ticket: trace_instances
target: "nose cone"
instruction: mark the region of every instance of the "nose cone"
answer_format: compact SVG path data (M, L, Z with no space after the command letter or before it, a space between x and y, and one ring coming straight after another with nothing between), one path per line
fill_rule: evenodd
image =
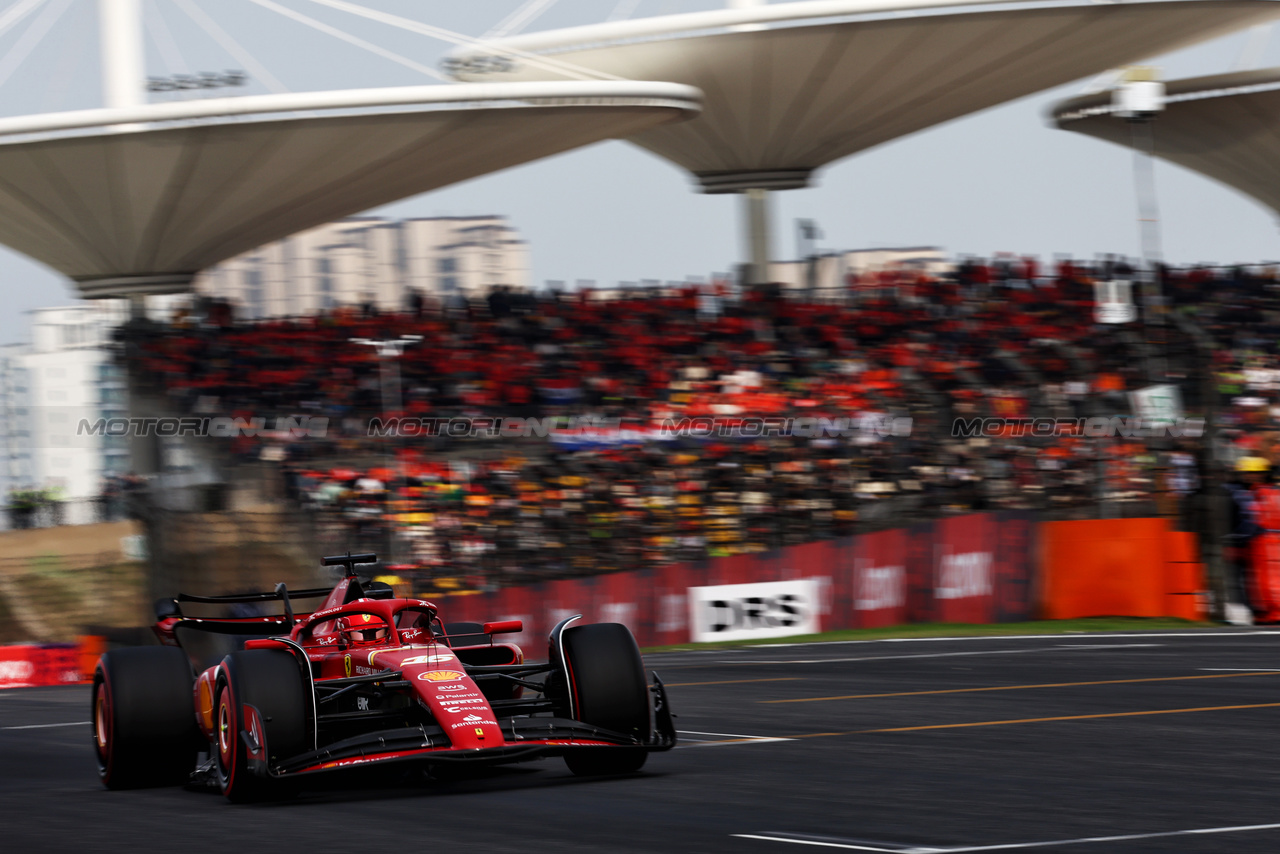
M393 657L399 656L398 668L448 737L455 748L472 749L501 746L505 743L495 715L483 693L462 667L452 650L440 644L432 644L429 648L382 654L378 657L384 666L395 667Z

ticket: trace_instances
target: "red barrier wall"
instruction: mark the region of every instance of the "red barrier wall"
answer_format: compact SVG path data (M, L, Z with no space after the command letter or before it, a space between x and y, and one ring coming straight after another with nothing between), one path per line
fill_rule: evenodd
M1035 522L1022 514L974 514L904 529L789 547L773 552L658 567L648 570L506 588L489 594L446 598L439 603L446 620L522 619L526 631L513 639L534 655L555 623L580 612L586 622L609 621L627 624L643 646L688 643L687 589L693 587L812 578L820 580L819 618L823 630L885 626L914 621L988 622L1032 619Z
M85 674L82 670L81 646L69 644L50 644L46 645L18 645L0 646L0 689L10 688L47 686L80 683L85 680Z

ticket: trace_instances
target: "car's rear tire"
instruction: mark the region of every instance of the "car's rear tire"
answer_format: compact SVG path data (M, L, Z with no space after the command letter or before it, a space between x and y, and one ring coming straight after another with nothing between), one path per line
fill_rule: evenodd
M308 745L310 701L299 664L292 653L282 650L250 650L230 654L224 659L216 690L213 754L220 790L230 801L240 803L284 797L294 793L293 787L275 779L258 775L250 767L249 750L241 734L246 718L246 705L255 708L261 718L268 763L272 764L304 751Z
M646 741L650 733L650 710L649 691L639 648L629 629L618 623L602 623L566 628L562 636L566 685L574 716L577 720ZM575 775L623 774L638 771L645 763L649 752L644 747L620 747L602 748L575 748L565 754L565 762Z
M192 692L194 680L188 657L179 648L158 646L111 650L101 657L95 670L91 698L91 723L100 779L111 789L177 785L187 782L194 768L200 739L195 719Z

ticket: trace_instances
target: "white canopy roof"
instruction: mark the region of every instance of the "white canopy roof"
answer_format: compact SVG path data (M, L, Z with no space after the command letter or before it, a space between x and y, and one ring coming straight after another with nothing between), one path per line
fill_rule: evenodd
M814 0L744 9L678 15L536 33L456 50L448 66L459 79L518 80L582 77L582 69L612 78L669 80L699 87L706 95L703 114L693 122L647 129L629 139L695 173L707 192L806 186L812 169L912 132L1050 87L1280 16L1280 4L1271 0L1195 0L1002 7L962 13L945 7L981 5L953 0Z
M217 99L0 119L0 171L0 241L73 278L86 297L183 291L197 271L260 245L307 228L432 189L605 139L630 135L660 124L697 115L701 93L676 83L594 82L430 86Z
M1155 119L1153 137L1156 155L1217 180L1252 197L1280 213L1280 67L1171 81L1166 84L1167 108ZM1074 98L1054 106L1053 117L1058 127L1130 147L1133 136L1127 122L1112 115L1111 91Z

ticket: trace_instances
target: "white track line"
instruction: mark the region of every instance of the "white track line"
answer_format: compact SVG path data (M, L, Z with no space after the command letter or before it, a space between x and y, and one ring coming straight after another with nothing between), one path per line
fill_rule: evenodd
M1197 668L1202 671L1238 672L1280 672L1280 669L1258 668Z
M715 741L696 741L692 743L679 744L675 749L720 746L729 746L766 743L786 742L796 740L791 738L773 737L749 737L740 739Z
M914 848L889 848L877 847L869 845L784 837L784 836L745 834L731 834L734 838L739 838L823 847L872 852L879 854L936 854L944 849Z
M791 738L759 736L710 732L688 731L676 731L681 735L717 736L732 740L725 741L721 740L691 739L677 747L701 747L723 745L780 742L796 740Z
M849 645L854 644L964 642L1000 640L1004 641L1031 640L1070 640L1090 638L1140 638L1144 639L1163 638L1232 638L1254 636L1280 636L1280 630L1233 631L1206 629L1198 632L1162 632L1157 630L1139 633L1118 633L1096 632L1014 635L987 635L940 637L886 638L870 640L821 641L792 643L752 644L748 648L761 649L807 646ZM699 650L695 648L688 651L714 652L712 650Z
M1148 648L1165 646L1162 644L1148 643L1141 644L1088 645L1084 646L1063 645L1043 648L986 650L877 656L868 656L816 659L724 659L713 662L720 664L778 665L782 664L791 665L835 663L959 657L1056 652L1068 651L1075 649L1091 650L1126 648Z
M91 721L83 721L79 722L34 725L14 726L10 726L0 727L0 730L21 730L65 727L86 725L90 725Z
M874 852L881 854L968 854L974 852L1021 850L1036 848L1142 840L1183 836L1212 835L1269 830L1280 830L1280 823L1222 827L1123 835L1087 837L1036 842L942 848L932 847L902 847L886 848L860 844L791 837L780 835L733 834L734 837L803 845Z
M1173 638L1210 639L1252 638L1260 636L1280 637L1280 631L1275 629L1240 631L1206 629L1194 632L1167 632L1153 631L1137 633L1109 633L1105 632L1032 635L1000 635L908 638L887 638L871 640L818 641L793 643L745 644L737 652L824 646L986 641L1013 642L1028 640L1050 640L1069 641L1091 639L1132 639L1161 640ZM646 660L651 659L673 665L701 663L724 663L711 657L726 651L722 649L701 649L697 646L646 655Z

